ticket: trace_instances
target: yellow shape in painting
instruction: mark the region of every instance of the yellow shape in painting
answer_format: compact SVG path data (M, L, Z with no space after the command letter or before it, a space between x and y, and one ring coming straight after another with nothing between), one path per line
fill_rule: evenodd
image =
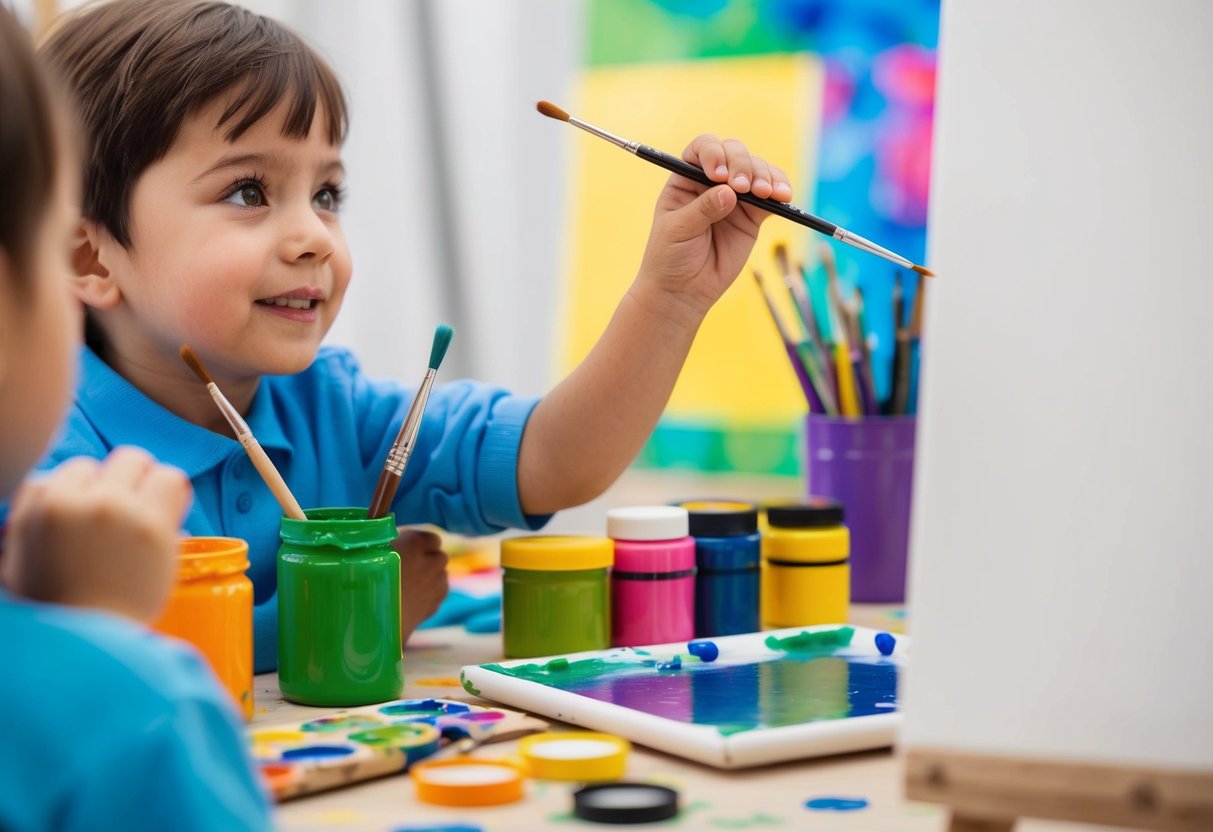
M716 59L587 69L569 112L607 130L676 155L700 132L741 139L752 152L781 167L793 183L795 204L811 205L810 183L816 143L822 77L819 62L803 54ZM699 422L737 427L784 426L804 413L805 400L749 270L760 269L776 293L787 323L795 325L794 313L771 255L775 243L785 243L793 262L801 262L813 232L774 215L765 222L746 269L707 317L673 393L667 415ZM563 303L562 370L567 372L587 354L636 274L649 232L654 202L669 173L578 130L575 135L570 285Z

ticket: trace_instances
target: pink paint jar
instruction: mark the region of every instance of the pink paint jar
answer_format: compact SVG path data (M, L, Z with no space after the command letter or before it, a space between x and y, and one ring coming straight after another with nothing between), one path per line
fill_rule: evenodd
M612 642L614 646L631 646L686 641L694 638L694 585L696 560L694 539L689 536L689 522L687 509L671 506L616 508L607 513L607 533L614 541L614 565L612 573Z

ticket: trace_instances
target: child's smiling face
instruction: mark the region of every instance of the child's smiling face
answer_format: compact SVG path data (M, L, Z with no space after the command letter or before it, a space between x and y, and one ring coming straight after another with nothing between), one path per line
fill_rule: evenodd
M352 273L351 259L338 215L343 169L339 147L327 140L323 107L319 107L306 139L284 137L282 128L289 104L280 105L232 142L216 124L231 100L225 95L186 119L166 155L148 167L135 184L130 205L132 245L125 249L110 240L99 258L119 296L97 306L112 360L155 367L163 360L179 365L178 348L188 342L218 380L245 380L264 374L288 374L307 368L336 317Z

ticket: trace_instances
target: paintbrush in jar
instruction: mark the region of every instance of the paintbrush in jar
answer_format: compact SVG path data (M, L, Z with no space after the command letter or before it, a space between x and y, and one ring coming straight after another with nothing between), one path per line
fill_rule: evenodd
M218 408L229 424L254 466L281 506L286 516L298 520L307 520L306 516L276 468L256 439L247 423L214 382L197 356L188 345L181 345L179 352L181 358L207 387Z
M386 515L398 488L417 438L423 414L436 373L447 351L453 335L453 330L448 324L439 324L435 331L429 365L424 378L415 395L405 419L390 450L375 489L367 517L374 520Z

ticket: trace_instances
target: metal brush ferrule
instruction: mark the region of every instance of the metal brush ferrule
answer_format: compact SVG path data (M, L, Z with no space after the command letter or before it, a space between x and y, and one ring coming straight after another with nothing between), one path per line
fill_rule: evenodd
M399 477L403 475L407 465L411 449L401 446L394 447L389 454L384 466L384 470Z
M880 257L906 268L912 268L914 264L909 260L841 227L837 227L832 236L842 242Z
M635 153L639 145L637 142L631 142L609 132L574 117L569 116L569 123L603 139L619 147L629 151Z

